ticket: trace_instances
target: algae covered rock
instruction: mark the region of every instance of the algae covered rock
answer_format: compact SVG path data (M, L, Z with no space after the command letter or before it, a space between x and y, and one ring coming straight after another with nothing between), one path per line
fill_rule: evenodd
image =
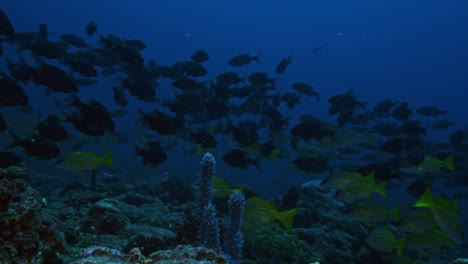
M114 199L107 198L98 202L93 205L89 212L89 216L91 221L98 232L108 234L115 234L126 226L129 222L127 217L122 213L121 209L120 202Z

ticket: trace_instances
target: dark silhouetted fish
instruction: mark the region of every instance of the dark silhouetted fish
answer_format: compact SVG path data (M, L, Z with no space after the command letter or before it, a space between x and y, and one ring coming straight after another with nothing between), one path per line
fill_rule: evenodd
M447 111L445 111L441 110L436 107L430 106L424 106L416 110L416 113L420 114L420 115L432 117L433 116L446 115L447 113Z
M209 56L205 51L201 50L196 50L192 56L191 55L192 60L198 63L202 63L209 60Z
M259 55L255 56L251 56L248 54L243 54L235 56L228 61L228 64L232 66L238 66L238 67L249 64L253 61L259 62L258 57L259 59Z
M284 73L288 66L291 62L292 55L289 55L289 57L282 58L280 62L275 69L275 72L279 74L280 74Z
M0 106L24 106L28 105L28 98L23 88L7 75L0 72Z
M56 115L49 115L45 120L38 123L35 129L35 131L40 139L54 141L60 141L64 140L68 137L68 133L67 131L59 119Z
M40 139L34 136L28 139L22 139L12 133L13 143L6 148L11 148L17 146L19 146L23 148L27 154L27 155L36 157L40 159L45 160L51 159L56 157L60 154L60 150L58 146L55 142Z
M88 47L89 46L82 38L72 34L65 34L60 36L60 38L64 41L73 46L80 48Z
M167 155L162 147L160 142L158 141L151 141L147 143L145 147L140 149L138 146L134 145L136 153L135 156L139 156L142 158L143 164L148 165L149 165L154 168L156 168L167 160Z
M95 22L91 22L85 27L85 31L88 36L93 36L91 35L97 34L97 24Z
M114 131L115 125L113 121L110 113L102 104L97 101L93 99L87 104L82 103L76 96L72 96L70 104L67 106L78 108L78 112L73 111L73 112L66 113L66 117L65 122L71 122L77 130L89 135L94 136L102 136L113 131Z
M230 166L231 167L245 169L250 166L252 165L256 167L259 171L262 171L258 159L253 159L248 157L248 155L245 151L238 149L232 149L224 154L222 158L224 162Z
M15 34L15 30L11 22L5 12L0 7L0 35L1 35L9 37L13 37Z

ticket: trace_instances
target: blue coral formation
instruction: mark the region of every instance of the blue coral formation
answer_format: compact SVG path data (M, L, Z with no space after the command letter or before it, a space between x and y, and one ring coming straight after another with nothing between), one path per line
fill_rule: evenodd
M218 221L216 217L216 211L214 206L211 200L211 191L212 193L211 183L215 170L215 166L216 162L214 157L211 153L206 153L202 159L201 164L201 174L199 182L200 182L199 205L201 212L201 220L200 228L198 234L198 238L200 241L202 246L209 248L220 249L220 239Z
M226 254L231 258L230 261L232 263L236 263L240 259L242 251L243 239L242 234L240 230L243 223L243 213L245 201L245 197L241 191L234 191L230 196L228 201L229 207L229 226L226 230L224 237L223 249Z

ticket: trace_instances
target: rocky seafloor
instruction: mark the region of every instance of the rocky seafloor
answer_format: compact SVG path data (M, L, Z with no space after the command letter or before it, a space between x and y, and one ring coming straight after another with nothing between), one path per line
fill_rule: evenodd
M202 248L196 238L200 220L197 216L195 193L189 184L177 177L159 177L129 186L117 178L101 180L96 190L89 189L84 182L74 181L59 188L42 183L37 179L33 179L27 169L19 167L9 167L0 171L0 263L41 263L50 264L71 263L75 264L98 263L230 263L221 251ZM370 229L358 221L342 216L348 205L334 199L332 191L320 186L319 182L313 181L292 189L283 197L277 197L276 202L284 209L299 208L292 232L288 232L278 224L246 223L242 229L244 242L241 263L392 263L392 255L371 250L364 242ZM465 263L459 257L463 249L443 249L430 252L418 253L417 258L430 264L434 259L457 263ZM216 198L214 202L222 230L226 219L226 199ZM246 188L245 196L254 196L253 192Z

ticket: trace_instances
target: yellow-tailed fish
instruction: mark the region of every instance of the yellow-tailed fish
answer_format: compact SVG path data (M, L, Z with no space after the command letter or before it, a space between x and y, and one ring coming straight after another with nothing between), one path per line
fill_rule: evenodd
M430 209L439 228L443 232L454 242L458 244L463 244L463 230L462 223L460 217L460 209L457 201L450 201L446 198L436 197L433 196L431 188L427 188L426 190L417 202L412 206L417 207L425 207Z
M212 195L215 197L218 197L223 198L232 194L233 192L237 191L241 191L244 189L242 188L236 188L234 189L229 186L225 181L220 178L215 176L216 177L213 177L211 181L213 193Z
M100 158L97 154L89 152L72 152L65 155L63 159L58 166L60 168L74 171L81 174L83 171L96 169L100 165L105 165L112 168L112 152L108 152L107 154Z
M445 168L451 171L455 170L453 162L453 158L454 157L450 156L443 160L439 160L438 158L434 157L425 157L425 158L421 164L415 167L411 167L399 169L403 172L420 175L431 172L440 172L440 169L444 167Z
M403 232L418 232L432 230L438 227L432 212L429 208L420 207L416 207L418 208L413 208L410 212L401 219L399 230Z
M401 206L396 208L392 210L388 210L385 206L378 204L365 202L361 202L354 205L350 213L351 217L357 220L370 223L373 222L387 222L392 219L396 222L399 221L401 212Z
M398 256L402 256L402 249L406 242L406 238L397 239L395 234L391 231L385 228L378 228L371 232L370 236L366 240L367 244L373 248L382 251L391 253L395 249Z
M248 218L258 220L267 223L272 223L277 220L283 225L288 232L291 232L294 218L297 212L298 208L292 209L287 211L279 212L275 206L271 203L260 198L256 197L252 197L245 202L244 213Z
M448 246L453 248L453 244L450 238L444 233L438 229L430 231L425 231L408 233L405 237L407 238L404 248L416 250L421 250L428 249L439 248L443 246Z
M322 184L322 186L341 189L342 188L351 188L365 184L375 184L375 175L374 171L370 172L367 176L364 176L359 173L355 172L342 171L338 171L331 174Z

